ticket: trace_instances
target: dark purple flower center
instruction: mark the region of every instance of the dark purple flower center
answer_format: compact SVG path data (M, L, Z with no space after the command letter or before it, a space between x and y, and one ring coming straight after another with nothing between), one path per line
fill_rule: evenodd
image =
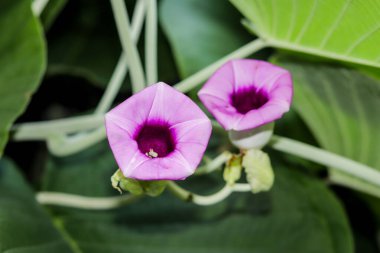
M257 90L256 88L252 86L253 87L242 88L235 92L230 95L231 103L233 106L239 113L244 114L254 109L257 109L263 106L263 105L269 101L268 95L265 91L261 90Z
M161 157L165 157L175 149L175 143L173 139L172 133L167 124L155 123L146 123L143 127L139 129L135 138L136 142L137 140L139 150L144 154L152 158Z

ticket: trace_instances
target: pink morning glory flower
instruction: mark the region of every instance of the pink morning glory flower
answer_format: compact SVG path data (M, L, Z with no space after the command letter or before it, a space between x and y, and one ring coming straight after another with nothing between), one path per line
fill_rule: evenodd
M292 98L293 91L291 75L288 71L279 67L264 61L245 59L233 60L226 63L213 74L203 87L198 94L203 103L216 119L226 130L239 131L244 131L253 129L274 121L280 118L283 114L289 110Z
M186 96L164 83L160 82L145 89L129 98L106 114L105 122L108 140L115 158L125 177L141 180L183 180L194 172L202 157L208 143L211 132L211 122L198 106Z

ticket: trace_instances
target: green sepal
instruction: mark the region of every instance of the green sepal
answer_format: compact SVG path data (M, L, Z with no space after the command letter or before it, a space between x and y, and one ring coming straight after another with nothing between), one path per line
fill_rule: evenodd
M241 176L242 166L242 155L240 154L238 155L232 155L231 159L227 162L223 173L223 177L226 182L228 185L232 185L237 181L239 180Z
M247 181L251 186L253 193L257 193L263 191L267 191L271 189L273 185L274 181L274 174L268 154L260 150L256 149L251 149L246 151L242 159L242 165L245 169Z
M122 173L120 169L118 169L111 178L111 182L113 187L121 193L125 191L129 192L134 195L140 195L145 194L149 196L154 197L158 196L166 189L167 181L162 180L146 181L142 181L130 178L126 178Z

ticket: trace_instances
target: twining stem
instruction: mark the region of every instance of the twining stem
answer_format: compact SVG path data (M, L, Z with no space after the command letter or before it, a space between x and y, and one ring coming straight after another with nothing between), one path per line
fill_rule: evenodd
M47 4L48 4L49 0L34 0L32 3L32 8L33 12L35 15L36 16L40 16Z
M90 197L58 192L40 192L36 194L36 198L39 203L46 205L53 205L77 208L81 209L102 210L113 209L132 203L142 196L140 195L127 195L112 197ZM169 181L167 186L170 191L181 200L187 201L202 206L213 205L225 199L233 192L248 192L252 190L249 184L236 184L232 186L225 185L220 191L208 196L204 196L195 194L184 189L173 181Z
M133 41L127 12L125 2L121 0L111 0L111 4L113 11L119 35L123 49L127 56L128 61L128 65L131 72L131 77L133 92L137 92L141 90L145 87L145 79L141 61L136 45Z
M147 0L147 9L145 37L145 57L146 73L147 85L152 84L157 82L157 4L156 0Z
M213 194L208 196L204 196L198 195L184 189L177 184L173 181L169 181L167 187L175 196L184 201L191 202L195 204L203 206L212 205L218 203L228 197L231 193L236 192L247 192L251 191L251 186L248 184L236 184L232 186L226 185L220 190Z
M375 185L380 187L380 173L374 169L349 159L310 145L286 138L278 136L274 136L269 145L274 149L300 157L329 167L333 169L341 171ZM48 192L42 192L37 194L37 199L40 203L45 204L67 206L88 209L109 209L118 207L133 201L137 197L130 195L126 196L114 197L96 198L73 195L64 193ZM232 186L227 185L217 192L208 196L202 196L186 190L181 187L173 181L169 181L167 187L175 196L182 200L190 202L199 205L213 205L225 199L233 192L247 192L251 191L250 185L238 183ZM207 165L210 168L205 168L203 172L212 172L216 168L226 161L229 153L223 153Z
M302 158L327 166L331 169L340 171L373 184L380 187L380 172L370 167L352 160L327 151L322 149L320 149L304 143L287 138L278 136L274 136L269 144L273 149L301 157Z
M12 139L17 141L36 140L44 140L58 133L73 133L82 130L86 130L100 126L102 126L104 121L104 115L87 115L85 116L81 116L73 117L65 119L54 120L48 121L23 123L14 125L11 130L14 134L12 135Z
M206 79L222 65L229 60L237 58L244 58L258 51L267 46L266 42L259 38L249 43L229 54L205 68L201 70L189 77L173 86L178 90L185 93L189 91L206 80Z
M127 68L128 62L125 53L122 53L114 71L107 86L107 88L102 97L95 111L96 114L103 114L108 111L122 84L124 80L127 73ZM132 18L132 23L131 27L132 35L132 39L135 44L138 42L141 32L145 14L146 8L144 0L139 0L136 5Z
M127 195L111 197L95 197L81 196L72 194L56 192L40 192L36 194L36 198L39 203L46 205L53 205L69 207L83 209L100 210L104 210L116 208L132 203L142 196L131 195Z
M204 165L200 167L196 170L195 175L201 175L210 173L221 168L222 165L230 159L232 155L229 151L225 151L215 158L209 162Z
M65 156L73 154L90 147L104 139L105 139L106 135L105 128L103 125L99 127L92 131L87 133L78 133L74 136L66 137L61 135L53 136L48 139L48 145L49 151L53 154L57 156Z
M50 121L33 123L24 123L14 127L13 130L15 134L12 139L17 141L28 140L41 140L49 138L52 133L66 133L65 130L66 125L70 125L67 132L72 132L91 129L99 125L88 124L85 118L84 118L82 123L79 117L74 117L72 118L64 119L57 121ZM243 57L247 56L257 51L266 46L265 42L259 39L257 39L244 46L228 55L206 68L198 72L174 86L181 91L186 92L195 87L210 76L217 68L229 59ZM139 35L140 28L138 29L142 23L141 18L137 18L143 16L142 12L140 11L143 0L140 0L136 8L137 14L133 16L136 17L136 21L140 21L132 23L132 29L136 23L136 30L133 30L133 34ZM98 107L98 111L101 111L108 107L110 103L110 98L115 95L116 87L121 83L115 85L109 93L113 93L113 95L107 95L108 99L103 100L102 105ZM36 126L43 128L47 132L37 130L36 132L32 129ZM114 73L114 75L119 75L118 82L122 79L121 73ZM86 117L92 118L92 116L85 116ZM90 139L94 140L96 139L90 138Z

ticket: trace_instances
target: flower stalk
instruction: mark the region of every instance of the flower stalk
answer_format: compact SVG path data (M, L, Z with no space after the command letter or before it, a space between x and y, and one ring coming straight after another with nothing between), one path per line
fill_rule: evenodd
M168 190L175 196L182 200L187 202L191 202L198 205L205 206L217 204L225 199L234 192L248 192L252 190L249 184L234 184L233 186L225 185L222 189L215 193L207 196L198 195L184 189L174 182L170 181L167 186Z
M145 53L146 59L145 57L146 73L147 85L149 85L157 82L157 4L156 0L146 0L147 4L146 28L145 38Z
M145 87L145 79L141 61L136 45L133 40L128 16L125 5L124 1L116 0L111 0L111 4L113 11L116 24L119 35L123 49L127 56L128 61L128 65L130 69L133 89L133 92L137 92L141 90Z
M316 147L300 142L287 138L278 136L274 136L269 144L270 147L276 150L301 157L302 158L309 160L328 167L333 170L337 170L348 174L352 176L363 180L366 182L371 183L377 186L380 186L380 172L370 167L360 163L344 157Z

